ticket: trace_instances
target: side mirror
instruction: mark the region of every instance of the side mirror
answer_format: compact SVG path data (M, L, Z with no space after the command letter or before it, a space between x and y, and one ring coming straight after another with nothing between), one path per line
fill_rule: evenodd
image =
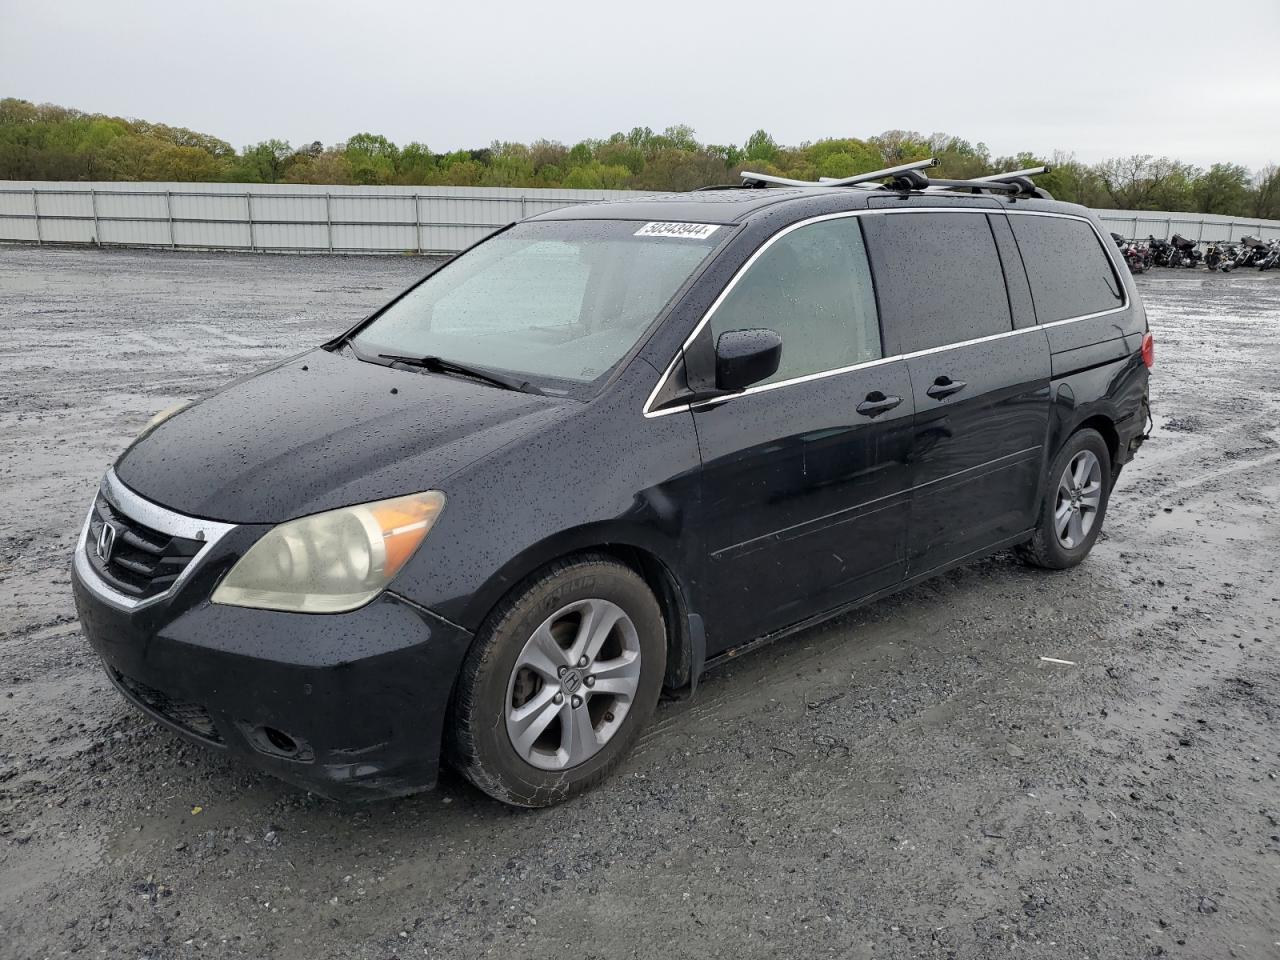
M782 349L782 337L774 331L767 329L746 329L729 331L720 335L716 344L716 388L728 392L740 391L769 377L778 371Z

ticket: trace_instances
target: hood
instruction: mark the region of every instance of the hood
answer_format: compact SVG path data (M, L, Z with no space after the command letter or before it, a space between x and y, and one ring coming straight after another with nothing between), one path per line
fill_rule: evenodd
M320 511L439 487L449 476L510 441L568 413L578 403L501 389L458 377L398 370L317 350L239 382L177 414L134 443L115 464L118 477L139 494L170 509L193 516L235 523L274 523Z

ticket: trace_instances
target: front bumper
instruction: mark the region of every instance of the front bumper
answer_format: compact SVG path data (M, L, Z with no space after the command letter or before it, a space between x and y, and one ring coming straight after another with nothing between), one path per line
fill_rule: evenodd
M389 592L362 609L342 614L316 615L266 611L181 600L183 594L207 595L194 584L164 602L131 609L110 602L99 583L85 582L96 574L77 562L72 571L73 592L83 632L104 663L114 684L133 704L184 737L208 747L241 756L264 771L325 796L343 799L389 796L429 789L436 781L444 723L453 682L471 640L469 632Z

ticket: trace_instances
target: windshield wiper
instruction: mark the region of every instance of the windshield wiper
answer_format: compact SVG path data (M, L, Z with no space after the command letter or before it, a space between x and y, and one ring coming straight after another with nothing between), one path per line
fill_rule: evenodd
M483 381L509 390L538 394L543 392L526 380L507 376L501 373L484 368L459 364L434 355L420 356L409 356L380 353L378 357L391 363L399 363L407 366L425 369L431 372L462 375Z

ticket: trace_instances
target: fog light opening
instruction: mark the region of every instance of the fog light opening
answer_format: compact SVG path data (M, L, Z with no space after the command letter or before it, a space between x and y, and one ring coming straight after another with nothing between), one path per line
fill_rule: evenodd
M282 731L269 726L264 726L260 728L263 737L276 751L285 756L293 756L298 753L299 747L292 737Z

